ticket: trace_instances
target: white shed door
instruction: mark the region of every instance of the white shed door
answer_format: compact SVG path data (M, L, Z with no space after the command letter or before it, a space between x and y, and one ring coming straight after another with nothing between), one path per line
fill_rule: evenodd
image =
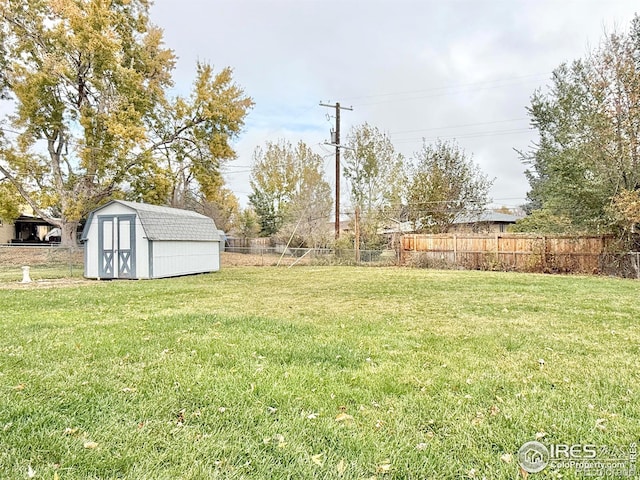
M99 264L98 273L100 278L135 278L136 274L135 265L135 215L129 215L111 216L98 216L98 229L99 243L98 260Z

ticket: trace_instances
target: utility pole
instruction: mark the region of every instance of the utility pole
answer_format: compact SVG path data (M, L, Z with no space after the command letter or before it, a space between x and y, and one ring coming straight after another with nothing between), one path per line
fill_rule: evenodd
M335 146L336 151L335 156L336 160L335 169L335 181L336 185L335 204L335 238L338 239L340 234L340 179L341 175L340 168L340 149L344 147L340 143L340 113L341 109L352 111L353 107L342 107L338 101L333 105L320 103L320 106L335 108L336 114L335 118L336 120L336 127L334 133L333 131L330 145Z

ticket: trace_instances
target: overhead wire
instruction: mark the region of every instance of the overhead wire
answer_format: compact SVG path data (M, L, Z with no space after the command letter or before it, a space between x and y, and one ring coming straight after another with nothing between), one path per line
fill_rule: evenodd
M433 87L426 89L422 89L409 91L391 92L379 94L356 96L348 97L342 100L350 100L370 98L401 95L422 93L450 88L457 88L473 86L504 81L510 81L527 78L536 77L549 76L552 72L547 72L543 73L539 73L508 77L491 80L450 85L438 87Z
M542 77L542 74L528 76L516 77L485 82L478 82L474 84L467 84L444 86L410 92L401 92L369 96L369 98L375 98L383 96L393 98L388 98L379 100L353 104L354 107L358 107L376 105L394 102L402 102L407 101L441 97L451 95L467 94L496 89L501 88L506 88L521 85L524 83L540 83L533 79L523 82L514 80L519 78L536 77ZM544 74L545 77L550 74Z
M433 137L428 137L396 139L395 138L394 143L413 143L421 141L434 141L440 139L463 139L487 137L494 136L513 135L533 132L534 130L527 128L522 128L520 129L515 129L494 131L471 133L459 135L448 135Z

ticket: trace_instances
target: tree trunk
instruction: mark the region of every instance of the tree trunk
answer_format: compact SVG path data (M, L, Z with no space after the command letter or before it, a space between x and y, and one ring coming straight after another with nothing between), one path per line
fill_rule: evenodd
M77 236L76 234L79 223L78 221L63 221L61 228L61 245L65 247L77 247Z

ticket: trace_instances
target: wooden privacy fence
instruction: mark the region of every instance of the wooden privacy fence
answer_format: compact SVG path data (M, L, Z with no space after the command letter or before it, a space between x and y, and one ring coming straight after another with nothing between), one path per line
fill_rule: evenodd
M583 273L593 274L603 272L602 259L614 245L614 238L609 236L541 236L529 234L514 234L501 233L488 235L476 234L404 234L401 240L401 262L407 265L431 267L457 267L469 269L510 270L532 272Z

